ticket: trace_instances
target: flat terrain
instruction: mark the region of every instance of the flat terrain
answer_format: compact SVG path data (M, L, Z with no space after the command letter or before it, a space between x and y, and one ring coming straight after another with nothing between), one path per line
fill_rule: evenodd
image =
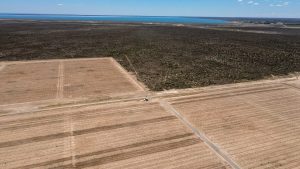
M288 169L293 168L299 168L300 164L300 106L300 94L299 81L297 82L286 82L282 84L262 84L248 85L238 88L229 88L221 90L213 90L205 92L193 93L191 95L168 99L175 108L196 130L201 131L204 135L221 149L227 153L230 158L234 161L242 168L284 168Z
M17 62L1 62L1 82L0 129L0 169L71 168L118 168L122 169L133 168L139 169L194 168L220 169L229 168L239 169L246 168L264 169L277 168L295 169L300 167L300 147L299 143L300 135L300 81L297 77L200 88L158 92L144 91L141 85L116 62L111 58L102 59L87 59ZM86 98L99 98L103 99L89 100ZM149 102L143 100L147 95ZM111 97L102 97L107 94Z
M3 66L2 70L0 70L0 80L1 78L0 84L1 88L0 89L0 105L4 104L8 104L24 102L28 102L42 100L55 99L56 97L58 76L58 62L46 62L42 63L38 63L18 64L2 64Z
M231 168L215 154L199 139L174 116L165 110L157 102L147 103L136 101L132 102L91 106L68 108L54 110L2 116L0 118L0 168L10 169L11 168L27 169L42 168L58 168L62 169L71 168L97 168L110 169L117 168L121 169L160 168L184 168L188 169L193 168Z
M0 71L0 96L0 105L20 103L40 101L50 100L67 99L89 98L93 97L102 98L108 98L113 96L140 92L144 91L143 87L130 75L112 58L101 58L97 59L82 59L45 61L27 62L1 62L2 67Z
M69 98L99 96L106 96L119 95L128 93L132 93L145 90L128 74L114 59L110 58L103 58L101 59L92 59L84 61L80 60L70 61L65 62L64 67L64 97Z
M62 59L67 58L101 57L106 56L112 56L129 71L138 73L138 79L145 84L152 90L158 90L197 87L219 84L223 84L262 79L275 75L284 75L300 71L300 29L279 28L269 26L261 27L245 27L199 26L148 25L142 24L128 24L89 22L42 22L20 21L0 21L0 60Z

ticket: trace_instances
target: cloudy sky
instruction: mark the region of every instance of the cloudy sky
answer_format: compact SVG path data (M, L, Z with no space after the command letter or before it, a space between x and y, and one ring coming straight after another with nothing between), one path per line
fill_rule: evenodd
M41 13L54 14L84 14L107 15L139 15L162 16L214 16L237 17L285 17L300 18L300 0L25 0L0 0L0 13L36 13L43 14Z

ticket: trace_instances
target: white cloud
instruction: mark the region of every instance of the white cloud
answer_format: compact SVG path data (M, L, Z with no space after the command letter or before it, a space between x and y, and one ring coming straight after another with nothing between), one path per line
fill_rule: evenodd
M56 5L58 6L62 6L64 5L60 3L58 4Z
M256 6L260 5L264 6L277 7L286 7L290 5L290 1L292 0L235 0L239 3L242 4L246 4Z
M290 5L289 4L289 2L287 1L283 2L285 1L281 1L277 3L273 3L269 5L272 7L282 7Z

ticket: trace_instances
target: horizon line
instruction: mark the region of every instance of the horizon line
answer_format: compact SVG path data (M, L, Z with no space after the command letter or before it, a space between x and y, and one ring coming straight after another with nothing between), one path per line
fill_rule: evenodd
M167 15L121 15L99 14L70 14L64 13L66 14L52 13L18 13L4 12L0 12L0 14L15 15L64 15L81 16L124 16L141 17L189 17L198 18L196 17L205 18L248 18L273 19L300 19L300 18L294 17L264 17L240 16L185 16Z

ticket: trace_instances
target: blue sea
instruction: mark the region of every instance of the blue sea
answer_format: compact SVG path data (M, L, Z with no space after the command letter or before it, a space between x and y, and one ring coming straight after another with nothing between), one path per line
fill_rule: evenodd
M96 15L67 15L45 14L0 14L0 19L6 19L35 20L56 21L92 21L113 22L122 22L149 23L165 23L186 24L225 24L229 22L224 20L218 19L209 18L193 17L189 17L157 16L118 16Z

